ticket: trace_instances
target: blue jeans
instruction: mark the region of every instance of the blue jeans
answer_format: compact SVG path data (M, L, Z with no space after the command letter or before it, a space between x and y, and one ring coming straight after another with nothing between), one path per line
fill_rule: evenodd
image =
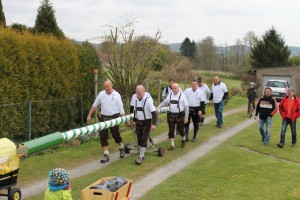
M272 120L272 118L273 117L269 116L265 119L259 119L259 130L261 134L263 142L266 144L268 144L270 139L270 132ZM264 130L264 124L266 124L266 130Z
M217 125L219 126L223 126L223 112L224 104L224 100L222 100L218 103L214 103L215 114L217 121Z
M297 140L296 139L296 119L293 123L290 118L285 118L282 123L281 136L280 143L284 145L285 143L285 138L286 130L289 123L290 125L292 136L292 144L296 144Z

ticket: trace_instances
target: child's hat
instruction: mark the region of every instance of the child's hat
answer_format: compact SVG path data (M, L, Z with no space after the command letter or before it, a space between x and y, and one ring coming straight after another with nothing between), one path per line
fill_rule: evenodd
M57 168L52 170L48 172L49 178L49 189L52 191L61 190L68 186L69 178L69 172L66 170L62 168Z

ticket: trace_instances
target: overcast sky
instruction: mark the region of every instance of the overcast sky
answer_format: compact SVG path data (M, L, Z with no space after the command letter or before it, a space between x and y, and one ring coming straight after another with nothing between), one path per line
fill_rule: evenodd
M288 46L300 46L300 1L294 0L50 0L55 11L55 14L58 25L63 31L67 37L78 40L88 40L103 35L107 30L102 26L106 24L115 26L125 24L123 19L126 15L139 21L135 26L137 35L143 35L154 36L157 30L161 30L163 38L159 41L163 43L180 43L187 37L197 42L208 36L213 36L216 45L226 44L231 45L235 43L238 38L242 39L248 31L252 31L260 37L273 26L283 36ZM41 0L2 0L3 7L7 25L14 23L20 23L31 27L34 26L38 8L41 4Z

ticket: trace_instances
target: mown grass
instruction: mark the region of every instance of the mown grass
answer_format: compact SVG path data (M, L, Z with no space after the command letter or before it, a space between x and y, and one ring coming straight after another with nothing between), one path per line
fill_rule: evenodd
M287 132L287 144L285 148L280 150L276 145L279 141L281 122L282 121L278 113L273 119L272 134L269 147L261 144L261 137L258 130L257 124L251 126L242 131L238 135L227 141L219 147L181 172L173 176L163 183L154 188L142 198L143 200L152 199L200 199L202 200L211 199L215 200L222 199L226 200L231 199L254 199L258 200L267 199L299 199L300 193L299 189L300 185L299 178L299 157L300 151L299 147L290 148L289 144L291 140L290 131Z
M165 164L197 147L201 143L208 140L212 136L218 133L221 130L214 127L215 120L208 125L201 127L198 137L198 142L194 143L190 143L183 149L180 148L180 140L177 136L176 142L177 150L170 152L166 152L165 157L158 157L157 153L153 152L146 153L146 159L141 166L137 166L133 163L137 155L128 156L109 165L88 175L78 178L72 180L73 199L80 199L80 190L102 177L123 175L122 176L135 180L138 180L151 171L160 167ZM35 167L31 165L39 165L38 169L39 179L42 177L46 178L49 170L55 167L62 167L67 168L74 167L71 163L75 156L78 162L75 165L83 164L89 160L98 159L102 156L102 151L100 151L98 141L90 141L77 147L65 150L64 156L59 155L63 150L50 154L45 155L44 161L54 159L53 163L47 164L44 162L39 162L39 159L34 158L31 158L32 160L26 160L27 166L23 165L21 168L23 172L23 178L21 173L23 184L28 182L25 177L26 177L32 180L32 174L33 172L28 169L30 165L32 171ZM225 118L224 121L226 125L222 130L225 130L237 124L243 116L243 114L236 114L232 116ZM154 145L156 146L162 146L166 148L170 145L167 139L167 135L163 130L167 130L166 123L161 122L158 128L163 127L152 134L166 134L166 140L159 144ZM127 133L123 133L122 136L128 141L133 141L132 134L130 131ZM29 198L27 199L43 199L43 194ZM235 106L240 105L244 102L241 99L239 105L234 102ZM228 104L226 109L230 109L231 103ZM160 117L162 121L164 117ZM77 158L77 153L80 154ZM25 173L24 168L27 168ZM117 150L115 146L114 151ZM111 145L112 147L117 145ZM56 164L59 162L59 166Z

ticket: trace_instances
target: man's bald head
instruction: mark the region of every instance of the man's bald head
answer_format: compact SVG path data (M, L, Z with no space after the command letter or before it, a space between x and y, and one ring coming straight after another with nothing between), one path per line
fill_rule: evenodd
M172 86L172 90L174 94L177 94L179 91L179 85L176 83L175 82Z
M137 97L139 100L143 99L145 93L145 89L143 85L137 85L136 89L136 93Z
M220 81L220 80L219 76L215 76L214 79L214 83L218 84Z
M107 94L111 94L113 90L113 85L111 81L109 80L108 80L104 82L104 87Z

